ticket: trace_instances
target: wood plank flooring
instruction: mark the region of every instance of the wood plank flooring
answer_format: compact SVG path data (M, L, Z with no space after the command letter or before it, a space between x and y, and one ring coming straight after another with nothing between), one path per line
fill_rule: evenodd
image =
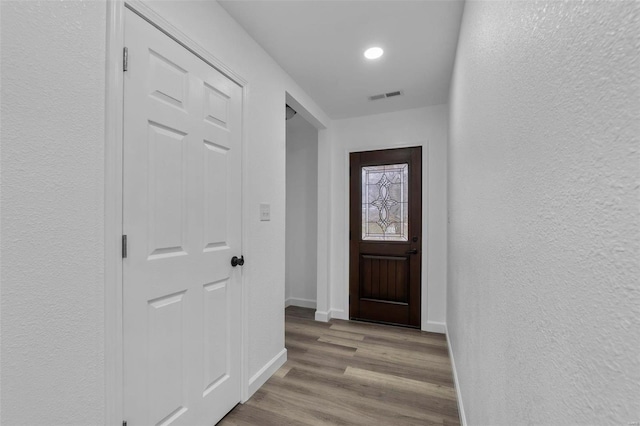
M445 335L389 326L338 320L322 323L313 320L314 310L289 306L286 310L285 343L288 350L288 360L246 404L238 405L218 425L368 425L459 425L459 417Z

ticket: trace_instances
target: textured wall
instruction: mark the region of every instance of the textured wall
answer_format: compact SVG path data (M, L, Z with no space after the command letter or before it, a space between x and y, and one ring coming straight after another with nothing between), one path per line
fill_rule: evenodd
M640 2L490 2L468 1L465 9L451 91L449 194L449 277L447 319L467 420L472 425L557 424L629 424L640 421L640 60Z
M317 289L317 200L318 196L317 179L318 153L318 130L298 114L286 122L286 299L292 299L294 305L309 301L315 304Z
M333 121L331 141L332 147L331 164L320 168L320 183L331 187L330 211L331 219L330 229L331 241L330 262L331 308L335 316L346 315L348 295L348 189L347 183L348 152L392 148L400 146L423 146L423 249L427 253L422 258L422 329L444 332L446 293L446 262L447 227L446 220L447 198L447 134L448 114L447 105L435 106Z
M1 179L2 222L1 227L2 285L1 420L2 425L91 425L104 423L104 241L103 237L104 159L104 79L106 6L104 2L2 1L1 40L1 112L2 116Z

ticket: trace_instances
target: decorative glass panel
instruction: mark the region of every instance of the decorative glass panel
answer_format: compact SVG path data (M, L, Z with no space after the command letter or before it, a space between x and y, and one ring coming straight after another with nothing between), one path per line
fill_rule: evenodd
M400 164L362 167L362 240L399 241L408 241L408 163Z

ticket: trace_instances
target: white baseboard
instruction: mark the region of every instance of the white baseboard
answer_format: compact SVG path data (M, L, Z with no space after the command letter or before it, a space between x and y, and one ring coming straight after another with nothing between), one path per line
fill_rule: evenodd
M444 322L440 322L428 321L427 322L423 330L429 332L442 334L446 334L446 325Z
M249 380L249 385L247 401L287 360L287 352L286 347L272 359L264 366Z
M448 349L452 367L454 382L456 393L461 424L461 426L467 426L466 414L465 414L459 381L454 358L453 351L449 337L449 334L447 330L445 324L445 333L447 340Z
M316 310L315 315L315 321L326 322L328 322L331 318L331 311L320 311Z
M333 318L337 319L348 320L348 316L344 310L332 309L328 311L317 311L316 309L315 316L315 321L326 322Z
M305 299L297 298L288 298L285 302L285 307L292 306L315 309L316 307L316 300Z
M340 309L334 309L330 310L330 318L340 319L343 320L347 320L349 319L348 316L344 310Z

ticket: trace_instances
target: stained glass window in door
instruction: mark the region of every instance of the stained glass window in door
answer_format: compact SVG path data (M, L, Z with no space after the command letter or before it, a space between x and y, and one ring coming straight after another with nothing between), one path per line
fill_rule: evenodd
M408 241L408 163L399 164L362 167L362 240L399 241Z

